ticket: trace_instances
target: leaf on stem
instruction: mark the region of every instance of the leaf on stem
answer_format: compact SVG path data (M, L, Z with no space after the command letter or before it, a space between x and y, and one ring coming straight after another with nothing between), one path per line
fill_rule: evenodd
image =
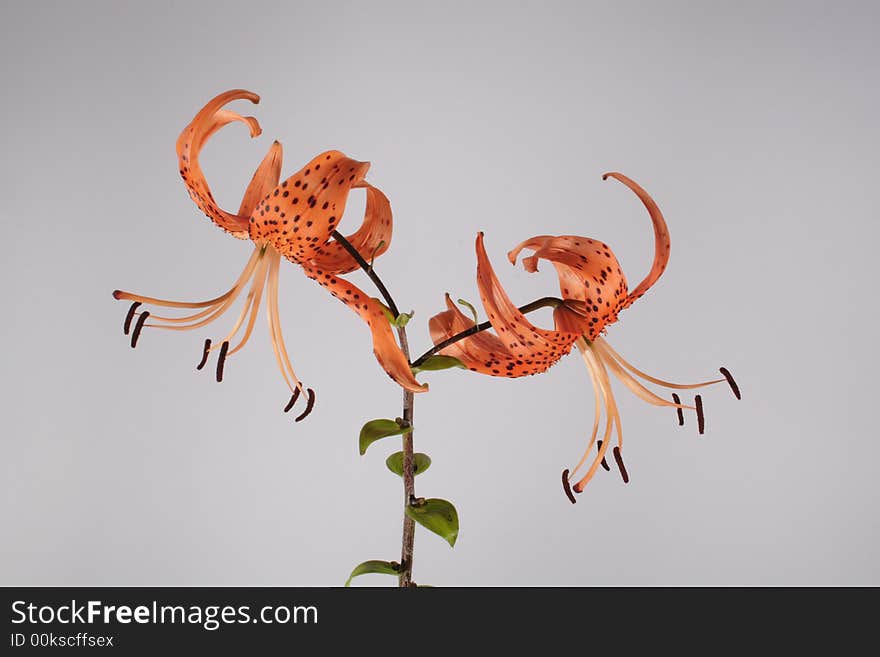
M395 319L390 321L392 325L397 328L401 328L405 327L415 314L414 310L409 313L402 313Z
M358 576L366 574L376 574L399 575L400 564L396 562L392 562L379 560L368 560L356 566L351 573L345 584L345 587L350 587L352 579Z
M473 317L474 325L479 324L477 311L473 305L467 301L463 299L458 299L457 303L469 309Z
M436 371L454 368L466 369L466 366L458 359L450 356L442 355L432 355L419 365L412 367L413 373L418 373L424 371Z
M372 443L385 437L409 433L413 430L411 426L401 426L401 423L395 420L385 419L375 419L364 424L360 432L359 439L359 451L361 455L364 455L367 449Z
M399 476L403 477L403 452L397 452L386 458L386 467ZM414 476L426 471L431 464L431 460L428 455L421 453L415 453L413 456Z
M374 297L372 300L379 304L384 314L392 326L397 328L401 328L405 327L415 314L414 310L409 313L402 313L396 317L388 306L379 299Z
M457 539L459 530L459 521L456 509L450 502L437 498L421 498L406 507L406 515L427 529L442 537L453 547Z

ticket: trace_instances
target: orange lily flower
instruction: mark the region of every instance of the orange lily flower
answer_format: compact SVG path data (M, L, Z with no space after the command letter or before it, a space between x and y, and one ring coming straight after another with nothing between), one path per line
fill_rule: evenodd
M632 292L628 291L627 281L610 247L602 241L576 236L540 236L524 241L507 254L513 265L523 249L534 252L523 260L524 269L535 273L540 258L551 262L556 269L563 301L554 309L554 331L534 327L511 301L496 276L483 246L483 233L476 239L477 279L481 299L495 333L480 332L444 347L439 353L457 358L472 371L494 376L517 377L545 372L575 345L580 351L593 383L596 403L594 425L584 454L573 469L562 472L563 486L570 501L575 501L572 491L581 493L600 465L609 470L605 457L615 429L618 442L612 451L625 482L629 479L622 458L622 436L621 419L610 384L609 370L637 396L650 404L676 408L680 425L684 422L682 408L697 411L699 433L705 431L701 396L697 395L693 406L682 404L676 393L671 402L650 391L640 380L674 390L695 389L727 381L738 400L741 392L726 368L719 369L725 378L690 384L674 383L648 375L622 358L602 336L608 325L618 320L618 314L646 292L660 277L667 265L670 252L670 240L666 223L656 203L637 183L619 173L607 173L602 178L612 177L629 187L645 205L653 224L655 236L655 258L649 274ZM447 309L431 318L429 325L432 341L437 345L476 324L461 312L447 295ZM597 441L602 409L606 417L603 438ZM589 459L595 444L598 452Z
M370 165L347 157L337 150L321 153L293 175L279 184L282 158L282 146L275 140L245 191L238 213L226 212L216 203L199 163L199 154L209 137L222 127L237 120L247 125L253 138L262 132L257 120L223 108L227 103L241 98L257 104L260 96L241 89L224 92L208 102L181 134L176 143L180 173L194 202L214 223L237 238L253 240L255 247L242 273L228 291L208 301L182 302L154 298L116 290L113 297L134 301L124 323L125 334L131 333L131 347L135 347L143 327L183 331L204 327L224 315L250 284L243 307L228 334L219 341L206 340L199 369L203 368L211 351L219 350L216 379L222 380L225 359L242 349L252 334L264 291L271 339L278 366L293 395L284 410L288 412L302 393L307 399L307 408L296 420L302 420L313 408L315 391L305 387L294 371L281 332L278 303L280 261L282 256L301 266L307 274L353 310L370 326L375 356L388 374L404 388L418 392L428 389L415 379L408 362L396 341L382 304L339 276L359 268L356 260L331 236L343 215L350 190L363 187L367 195L363 225L347 239L364 258L374 258L384 253L391 243L392 213L387 197L364 179ZM139 309L141 305L200 310L182 317L165 317ZM235 346L230 346L244 325L244 332Z

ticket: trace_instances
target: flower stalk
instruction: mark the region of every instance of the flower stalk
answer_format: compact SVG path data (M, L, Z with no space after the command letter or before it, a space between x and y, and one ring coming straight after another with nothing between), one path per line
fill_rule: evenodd
M415 522L404 513L403 522L400 567L398 577L399 588L412 586L412 575L415 527ZM400 313L393 298L372 265L366 261L356 249L337 231L333 231L332 236L355 260L376 286L395 318L399 317ZM414 480L413 431L402 434L404 501L405 509L415 497ZM404 388L403 395L403 410L402 419L405 427L413 427L414 393ZM411 359L405 325L397 327L400 346L407 360Z

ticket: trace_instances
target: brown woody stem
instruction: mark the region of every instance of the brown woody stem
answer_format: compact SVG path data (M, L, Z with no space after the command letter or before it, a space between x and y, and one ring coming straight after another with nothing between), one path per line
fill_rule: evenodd
M451 345L463 339L488 329L492 326L489 321L485 321L455 335L439 343L422 355L412 363L413 368L422 364L431 356L437 353L446 347ZM551 307L556 308L564 302L560 299L555 297L544 297L519 307L521 313L526 314L545 307Z
M399 579L399 587L408 587L412 585L412 576L415 524L404 512ZM386 287L374 269L343 236L334 230L332 235L354 259L375 284L396 319L399 315L398 308ZM402 435L403 451L403 467L404 503L407 507L415 497L414 481L413 434L412 430ZM414 395L410 390L404 390L403 399L403 421L406 426L412 427ZM408 342L405 327L397 328L401 348L408 362L410 358Z

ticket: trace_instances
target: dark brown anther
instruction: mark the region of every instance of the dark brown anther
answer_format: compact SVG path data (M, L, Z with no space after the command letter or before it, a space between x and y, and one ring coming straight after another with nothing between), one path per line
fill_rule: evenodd
M683 409L679 407L680 408L676 408L678 418L679 426L684 426L684 418ZM675 393L672 393L672 398L675 404L681 404L681 401L679 395Z
M701 395L695 395L695 404L698 422L698 428L699 434L704 434L705 422L702 402Z
M615 446L613 449L613 454L622 477L624 483L629 483L629 477L623 461L619 446Z
M564 469L562 473L562 484L566 495L572 504L576 504L576 498L575 498L571 488L568 475L569 475L569 469Z
M304 419L311 413L314 406L315 400L315 393L313 389L309 388L308 387L307 392L308 398L306 407L302 414L295 418L295 422L298 422Z
M211 339L206 339L204 344L203 353L201 360L196 367L197 370L201 370L207 362L210 350L211 344L212 343Z
M130 331L131 323L134 317L136 311L139 306L142 305L141 302L135 301L131 306L125 318L123 329L125 335L129 335Z
M146 321L150 314L148 311L144 311L144 312L140 314L132 332L131 337L131 347L134 348L136 347L140 334Z
M602 467L607 471L610 471L610 467L607 462L605 456L603 456L601 462ZM597 443L597 451L601 452L603 441L599 440Z
M216 374L216 379L217 383L222 382L224 369L225 361L229 346L229 341L224 341L221 345L217 363Z
M719 371L724 376L737 400L741 400L741 394L737 384L728 369L722 366Z
M285 407L284 406L283 412L286 413L290 411L293 407L298 399L300 395L300 390L297 386L294 391L289 401Z

